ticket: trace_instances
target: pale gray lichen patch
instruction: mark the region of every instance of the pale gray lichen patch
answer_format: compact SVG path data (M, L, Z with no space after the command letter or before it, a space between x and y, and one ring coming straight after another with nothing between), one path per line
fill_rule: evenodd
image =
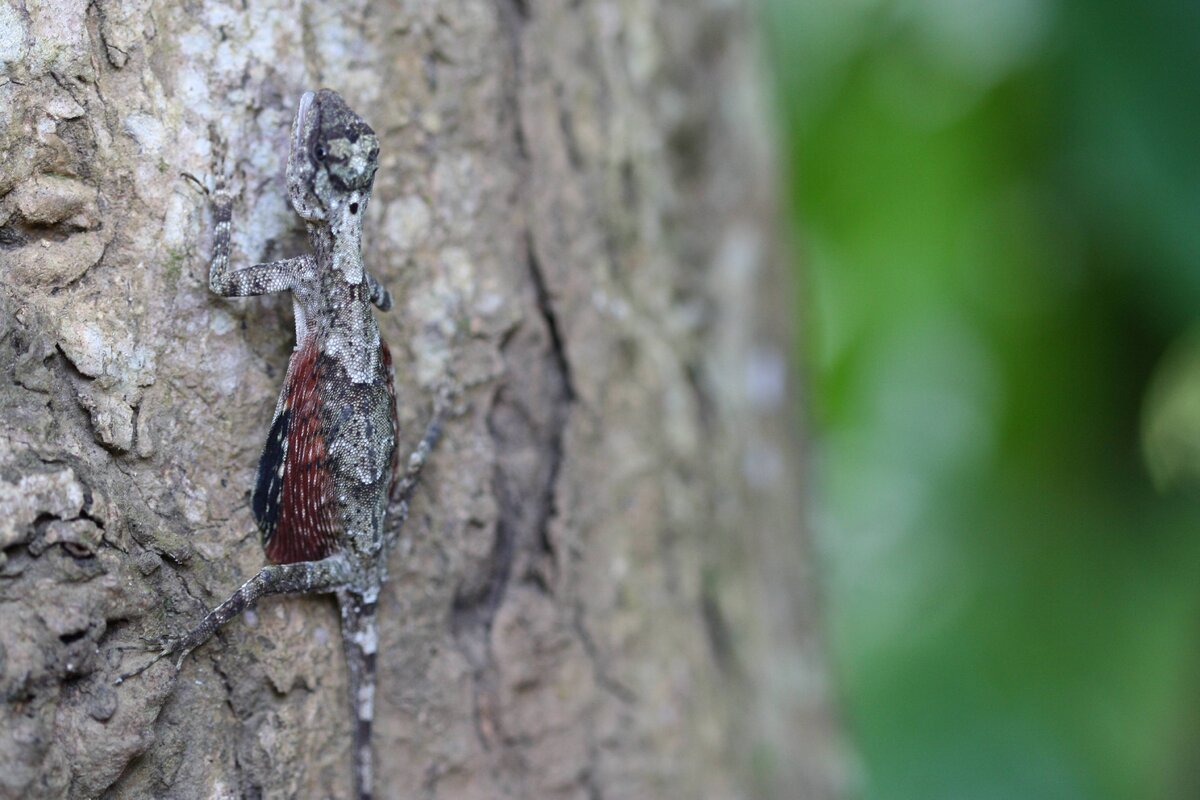
M25 62L31 73L37 75L52 73L86 76L89 80L94 79L95 73L89 58L86 19L87 0L62 0L50 4L28 3L27 10L31 24L32 44Z
M222 309L213 309L209 317L209 329L218 336L226 334L236 329L237 325L237 321L228 313Z
M423 244L430 231L431 213L428 205L419 195L411 194L398 199L387 206L383 224L383 233L392 244L405 255L410 255L411 251Z
M20 183L0 203L0 219L34 227L17 228L17 240L21 245L7 252L9 269L0 274L0 279L16 286L58 288L74 282L99 261L111 237L110 233L97 229L102 221L98 192L95 187L75 179L51 175L36 175Z
M62 223L70 227L83 230L91 230L99 224L98 190L94 187L76 179L50 175L38 175L24 182L13 190L12 201L25 220L32 223L47 225Z
M128 451L133 447L134 431L134 412L130 405L122 399L101 389L93 383L80 388L78 395L81 404L89 413L97 439L104 445L123 451Z
M461 248L452 247L442 250L435 279L416 290L407 300L406 313L413 322L415 332L410 344L416 358L415 371L418 382L425 388L436 388L446 378L453 353L453 343L460 324L465 323L467 310L473 303L477 284L475 266L467 252Z
M76 382L76 392L81 406L88 412L96 439L106 447L128 452L134 446L135 430L145 430L135 418L134 410L140 402L144 388L155 383L157 367L155 354L147 347L136 343L133 333L109 314L79 305L67 306L66 313L58 321L58 346L83 377L95 379L91 382ZM152 449L148 439L137 447L139 455L148 456Z
M132 113L125 118L124 129L139 145L145 153L158 154L162 151L167 139L167 131L161 120L148 114L140 113Z
M0 515L0 551L21 542L36 519L45 513L60 519L71 519L78 516L84 504L84 489L71 468L67 467L56 471L26 474L12 481L0 480L0 508L6 512Z
M433 168L432 184L437 216L441 222L450 223L461 232L469 231L472 222L479 212L485 180L475 160L470 154L462 153L456 155L439 158Z
M60 319L58 342L64 353L81 373L96 380L102 388L114 388L119 386L142 387L152 385L155 379L156 363L155 355L149 348L136 344L130 331L110 318L99 317L94 310L80 306L72 306L66 315Z
M57 119L64 120L76 119L84 115L84 108L69 94L65 90L59 89L58 91L48 90L42 107L49 115ZM4 25L0 21L0 26Z
M6 69L10 64L19 63L24 59L26 52L26 40L27 31L22 17L10 4L0 4L0 64Z
M60 288L71 284L82 276L101 259L109 239L104 231L88 231L61 241L53 241L48 239L36 240L14 251L6 253L9 268L3 274L3 280L16 286L54 288Z
M125 66L135 46L140 44L147 32L147 24L153 25L152 19L149 15L151 4L148 0L100 0L96 4L100 11L100 34L105 46L106 55L110 63L119 69Z
M93 557L99 550L103 536L102 530L90 519L81 518L63 521L53 521L46 525L40 536L36 537L29 545L30 552L35 556L39 556L52 546L63 546L74 558Z

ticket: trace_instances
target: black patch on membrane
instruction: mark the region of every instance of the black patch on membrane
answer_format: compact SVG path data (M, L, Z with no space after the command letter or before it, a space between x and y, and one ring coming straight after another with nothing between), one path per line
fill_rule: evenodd
M252 500L252 510L263 537L264 545L271 540L279 520L283 480L280 474L286 451L286 445L290 420L290 410L284 409L274 420L260 459L256 486Z

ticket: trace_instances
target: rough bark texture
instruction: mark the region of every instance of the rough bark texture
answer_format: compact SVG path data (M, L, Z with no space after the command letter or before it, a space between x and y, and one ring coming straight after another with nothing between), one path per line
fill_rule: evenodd
M393 797L636 798L833 797L840 775L804 551L786 361L788 317L769 229L769 183L746 8L724 0L413 0L319 3L128 0L0 0L0 625L0 797L346 797L350 783L349 730L336 612L329 598L271 598L189 658L178 675L165 662L117 687L113 678L141 656L118 646L186 627L263 564L247 495L293 340L288 298L217 299L206 291L211 219L205 194L222 143L235 193L234 252L243 264L294 255L304 246L302 226L286 204L282 177L290 118L302 89L332 86L381 134L382 162L367 219L367 262L398 299L380 323L396 354L405 447L418 439L434 389L448 380L463 388L465 412L449 423L393 562L384 599L376 739L381 795Z

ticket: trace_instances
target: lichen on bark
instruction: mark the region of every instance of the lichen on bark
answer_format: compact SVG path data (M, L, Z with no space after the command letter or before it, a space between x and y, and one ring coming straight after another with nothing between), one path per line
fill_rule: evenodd
M138 637L181 630L263 564L247 499L258 453L293 342L287 298L220 299L207 293L208 197L221 149L235 190L234 255L244 263L296 255L304 235L281 182L290 117L301 90L335 87L381 134L382 161L366 222L366 261L398 300L380 323L396 354L404 447L418 439L435 390L452 381L465 401L430 465L383 596L376 748L382 797L693 798L835 796L842 775L803 542L787 363L788 307L771 230L770 159L754 94L754 45L746 7L726 0L411 0L337 3L0 0L0 549L0 797L344 797L350 737L334 605L324 598L271 598L189 658L177 676L167 663L114 687Z

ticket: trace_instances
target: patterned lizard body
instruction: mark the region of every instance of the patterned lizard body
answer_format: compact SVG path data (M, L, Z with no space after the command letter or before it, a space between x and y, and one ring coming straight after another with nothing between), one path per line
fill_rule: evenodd
M239 297L291 290L295 308L296 344L261 459L252 504L270 563L183 637L168 641L161 655L176 655L176 663L261 596L280 593L336 593L339 602L354 729L355 796L370 799L373 785L370 740L374 703L377 633L375 610L397 524L385 535L385 518L393 503L402 523L424 462L440 434L440 406L402 477L397 464L398 423L390 351L381 336L370 305L390 309L391 295L365 271L361 253L362 222L378 163L378 142L372 129L332 90L302 96L293 126L286 181L293 208L306 221L313 254L231 271L229 263L231 199L219 190L214 202L215 231L210 277L210 290L225 297Z

